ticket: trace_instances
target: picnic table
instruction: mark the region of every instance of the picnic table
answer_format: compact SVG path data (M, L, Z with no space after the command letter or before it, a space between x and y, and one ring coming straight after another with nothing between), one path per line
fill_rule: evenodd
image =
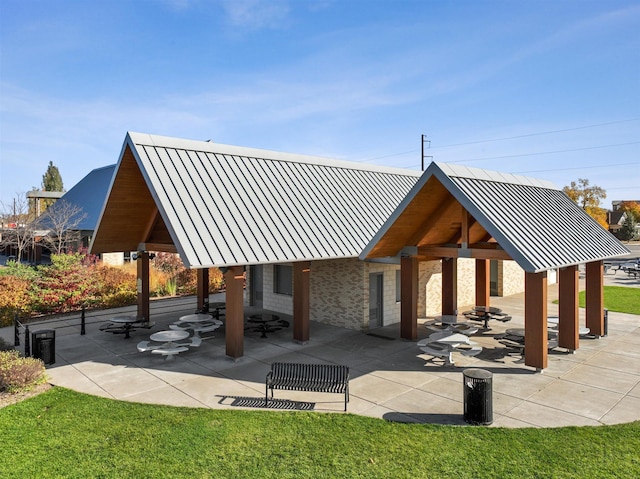
M511 321L511 317L498 308L487 306L476 306L471 310L463 312L463 314L467 319L471 320L484 322L483 330L490 330L487 323L491 320L497 320L503 322Z
M474 356L478 354L482 351L482 347L478 344L470 340L469 336L464 334L446 330L438 332L435 332L428 337L418 342L417 345L423 352L429 355L445 359L445 365L454 365L453 356L454 352L460 353L465 356Z

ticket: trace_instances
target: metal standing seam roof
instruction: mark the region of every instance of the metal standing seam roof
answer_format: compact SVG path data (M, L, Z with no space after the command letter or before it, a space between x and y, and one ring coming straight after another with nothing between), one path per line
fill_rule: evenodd
M94 231L97 226L102 208L116 167L116 164L98 168L93 170L62 196L59 201L64 201L70 204L78 207L83 218L76 227L77 230Z
M228 266L246 264L262 264L321 259L357 257L385 221L410 190L421 175L420 171L383 167L321 158L129 132L124 144L130 146L151 194L183 260L188 267Z
M432 163L407 197L391 216L360 256L363 260L381 236L389 229L412 199L431 177L436 177L454 197L526 272L537 272L629 254L629 250L585 212L563 192L550 182L529 177L441 163Z

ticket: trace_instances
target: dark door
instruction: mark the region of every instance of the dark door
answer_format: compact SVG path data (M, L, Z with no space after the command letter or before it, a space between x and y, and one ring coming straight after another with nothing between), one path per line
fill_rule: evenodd
M383 324L382 317L383 319L383 273L371 273L369 276L369 328L371 329L381 327Z
M263 265L251 265L250 268L250 305L255 307L262 308L263 304Z

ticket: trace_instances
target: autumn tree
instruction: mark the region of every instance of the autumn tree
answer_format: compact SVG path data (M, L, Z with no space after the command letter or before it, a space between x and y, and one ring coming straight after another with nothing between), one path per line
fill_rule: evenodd
M576 182L572 181L570 185L563 188L564 193L600 224L603 228L608 229L607 217L606 210L600 207L600 201L606 198L606 193L604 189L596 185L590 186L588 179L580 179Z
M636 201L622 201L618 207L619 210L625 212L627 216L631 215L636 222L640 222L640 204Z

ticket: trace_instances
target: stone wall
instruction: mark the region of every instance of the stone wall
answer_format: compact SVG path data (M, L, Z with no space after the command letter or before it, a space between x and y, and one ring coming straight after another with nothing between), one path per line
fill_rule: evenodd
M383 326L400 322L400 304L396 295L396 280L400 265L363 262L357 258L311 261L310 288L310 316L311 320L355 330L367 330L369 326L369 274L374 273L383 273ZM418 317L422 318L440 315L442 310L442 272L441 261L419 262ZM475 259L460 258L457 262L458 274L457 309L461 312L475 305ZM274 265L263 265L263 305L265 309L292 315L293 310L293 296L273 293ZM524 292L524 271L513 261L498 261L498 294L502 296ZM550 275L549 282L554 281L554 276ZM249 276L248 287L251 281Z

